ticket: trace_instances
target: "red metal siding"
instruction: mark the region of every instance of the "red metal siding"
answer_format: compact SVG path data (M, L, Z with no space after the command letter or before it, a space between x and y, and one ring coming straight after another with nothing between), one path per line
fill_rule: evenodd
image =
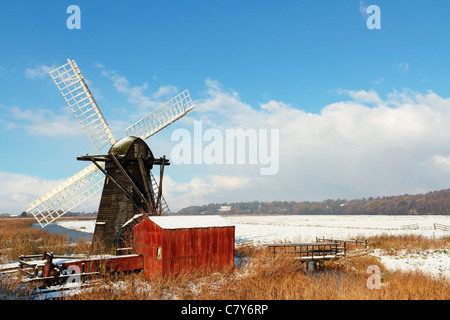
M162 273L162 269L161 260L157 260L158 247L162 248L162 240L163 230L157 225L153 223L147 223L151 220L146 219L134 228L134 252L140 254L144 256L144 273L146 278L150 277L151 273L160 274Z
M135 252L144 255L144 263L145 275L147 278L153 275L163 275L176 273L201 268L205 269L229 266L233 266L234 260L234 227L220 227L177 229L163 229L147 218L146 220L136 226L134 230L135 248ZM160 249L161 257L157 259L158 246Z
M57 265L65 266L63 267L77 266L81 272L85 272L87 273L102 270L109 272L120 272L136 270L140 270L144 268L144 263L142 255L125 255L123 256L119 256L94 259L94 258L83 260L77 260L60 263Z

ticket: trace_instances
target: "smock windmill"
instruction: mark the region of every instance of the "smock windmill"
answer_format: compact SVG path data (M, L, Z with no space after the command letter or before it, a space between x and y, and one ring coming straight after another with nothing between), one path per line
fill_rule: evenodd
M119 140L115 138L102 113L90 91L75 61L68 59L68 63L50 72L51 77L91 141L98 153L105 146L110 147L107 154L80 156L77 160L92 161L90 165L28 205L26 212L32 214L43 228L98 192L102 192L93 239L97 240L103 247L109 249L115 246L124 224L137 214L160 215L169 214L170 212L162 194L162 179L165 165L171 164L165 157L155 158L145 140L193 110L195 106L187 90L176 96L125 130L127 136ZM160 180L158 185L151 171L154 165L160 165Z

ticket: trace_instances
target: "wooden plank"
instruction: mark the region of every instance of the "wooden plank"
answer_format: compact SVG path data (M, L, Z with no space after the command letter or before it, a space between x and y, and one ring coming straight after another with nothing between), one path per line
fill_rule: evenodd
M278 254L283 254L293 256L294 258L307 261L308 260L315 260L322 261L328 259L333 259L345 255L345 251L339 250L339 248L343 248L340 243L336 242L318 242L314 243L307 243L285 244L270 244L266 245L270 251L274 256Z
M94 276L95 275L99 275L99 272L92 272L88 273L72 274L64 275L60 275L56 277L50 277L52 276L46 277L38 277L29 279L25 279L21 282L27 283L42 282L49 282L66 280L72 277L78 276L82 279L83 279Z
M235 248L237 248L250 247L254 245L254 244L253 240L248 240L246 241L241 241L235 242Z
M281 247L286 246L284 247L301 246L315 246L334 245L339 245L339 243L337 242L331 242L319 243L315 242L317 243L296 243L290 244L292 243L282 244L265 244L265 246L272 247Z
M125 177L136 193L142 201L146 206L147 207L147 211L151 210L151 207L147 200L141 191L136 185L132 179L117 159L114 153L110 153L111 158L112 158L116 165Z

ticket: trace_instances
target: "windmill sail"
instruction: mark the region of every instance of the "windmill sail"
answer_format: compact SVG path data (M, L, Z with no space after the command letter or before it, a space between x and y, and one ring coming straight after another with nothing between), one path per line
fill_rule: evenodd
M94 99L75 61L69 59L67 63L50 72L51 77L98 152L105 145L112 147L116 144L116 140L102 113ZM72 177L68 179L35 201L28 205L26 212L32 214L43 228L104 188L105 178L103 174L104 170L93 163ZM128 135L140 138L144 140L193 110L195 106L192 101L188 91L186 90L170 100L141 120L131 126L126 130ZM158 205L157 211L161 214L171 214L163 195L162 190L150 172L147 188L154 203ZM117 215L116 211L107 213Z
M86 83L86 82L74 60L68 59L68 63L50 72L52 78L66 101L98 152L104 145L112 145L117 141L101 112Z
M32 214L42 227L54 221L84 201L91 197L99 191L102 190L104 179L104 175L93 163L87 167L72 177L68 179L35 201L29 204L26 212Z
M147 116L126 129L127 136L134 136L139 137L144 140L148 138L154 134L182 117L193 110L195 106L194 105L187 89L185 91L176 96L152 112Z

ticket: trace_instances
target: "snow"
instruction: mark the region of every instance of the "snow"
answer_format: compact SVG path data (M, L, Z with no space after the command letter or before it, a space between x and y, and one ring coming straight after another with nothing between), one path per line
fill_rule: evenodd
M149 217L149 219L164 229L170 229L193 228L197 228L220 227L224 227L233 226L230 222L220 216L216 215L207 215L203 216L153 216Z
M66 220L62 221L56 221L56 223L60 226L65 228L82 232L90 233L94 234L95 224L96 220L75 220L69 221Z
M418 251L414 253L406 253L404 249L399 255L384 255L380 250L376 250L374 255L379 257L381 262L388 270L395 271L418 271L429 274L435 277L444 276L450 280L450 257L448 249L443 249L433 250L428 250Z
M321 237L336 239L353 239L357 237L365 237L384 234L391 235L413 234L422 235L428 237L438 237L450 234L449 232L433 229L433 224L436 223L450 225L450 216L380 216L358 215L297 215L279 216L227 216L225 218L236 226L236 240L252 240L257 244L263 244L271 242L314 242L317 237ZM402 226L414 224L416 223L420 226L418 230L405 230L401 229Z
M202 215L197 216L154 216L148 217L158 225L164 229L194 228L217 227L222 227L233 226L234 224L218 215ZM66 221L55 221L60 226L69 229L89 233L93 233L95 228L95 220L78 220L70 221L64 220ZM140 216L137 215L130 219L127 223Z
M339 215L297 215L237 216L222 216L225 225L235 225L235 241L253 240L254 245L261 245L270 243L293 242L315 242L316 238L347 239L362 238L377 235L401 235L412 234L438 238L450 235L450 231L434 230L434 223L450 225L450 216L405 216ZM394 256L385 254L378 250L375 253L388 270L417 270L436 275L441 275L450 278L450 260L449 249L439 250L418 251L414 253L401 252L400 255ZM57 223L63 227L93 233L95 223L94 219L84 221L63 221ZM179 218L194 224L203 219L208 220L207 216L177 216ZM418 223L418 230L403 230L402 226ZM167 218L165 217L153 217L157 218Z

